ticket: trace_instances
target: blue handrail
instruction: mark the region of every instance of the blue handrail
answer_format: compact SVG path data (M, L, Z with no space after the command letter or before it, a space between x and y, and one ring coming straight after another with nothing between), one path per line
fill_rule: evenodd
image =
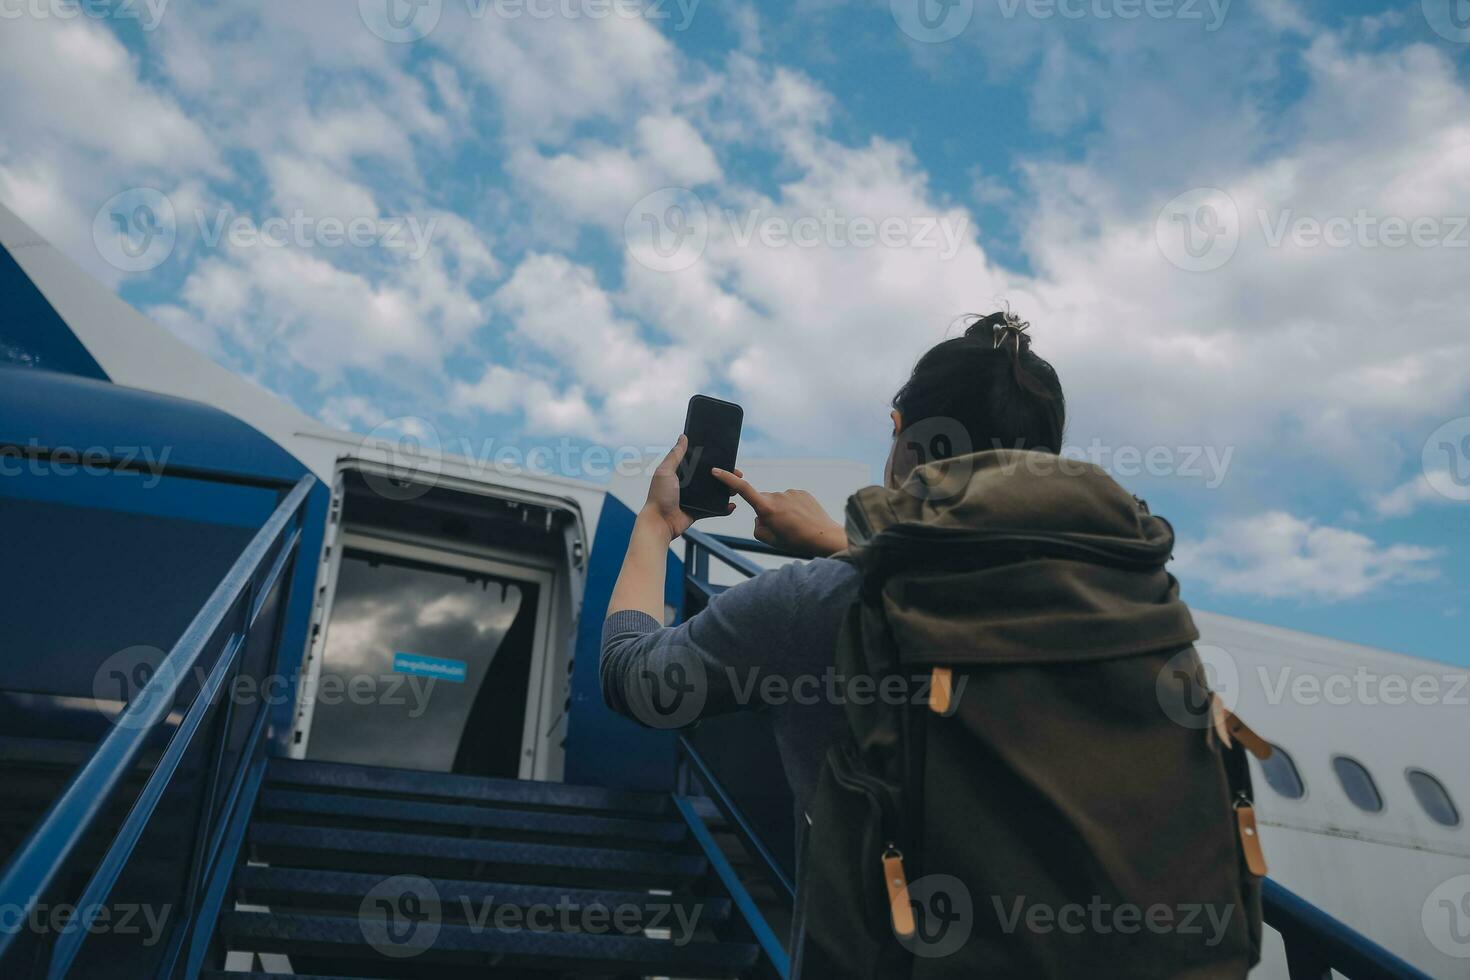
M1351 980L1431 980L1428 975L1269 878L1264 881L1262 901L1265 923L1282 935L1291 980L1331 980L1334 971ZM715 590L709 579L709 557L713 557L745 576L754 576L766 570L740 553L747 552L791 558L801 558L761 542L692 530L686 530L685 589L706 601ZM692 760L698 763L698 774L718 806L740 836L756 841L755 854L774 867L774 862L752 824L742 815L740 808L686 740L680 740ZM775 874L785 876L778 867Z
M720 849L704 820L686 797L675 795L675 804L695 840L705 855L716 875L731 896L732 901L750 929L765 959L777 976L784 980L790 976L789 955L774 932L761 914L752 897L725 855Z
M1263 890L1264 921L1283 937L1291 980L1330 980L1333 970L1352 980L1432 980L1429 976L1273 880L1265 879Z
M202 673L214 641L235 617L242 621L225 642L130 810L74 904L79 909L102 908L121 877L195 739L211 729L202 724L219 694L237 674L250 632L272 590L289 575L300 538L303 509L316 478L307 473L293 486L239 557L145 685L120 713L113 727L47 811L0 876L0 907L24 911L20 921L28 921L38 905L43 904L135 767L161 724L172 717L187 680ZM30 953L19 949L22 929L0 934L0 973L17 977L39 968L48 979L65 976L90 933L85 928L62 931L49 951L23 965L18 959ZM195 860L186 893L192 901L212 861ZM219 853L212 834L203 841L212 860ZM260 706L253 733L258 737L267 711ZM240 773L223 774L237 784ZM230 800L239 798L232 784ZM276 616L285 614L282 601Z
M794 883L777 861L745 815L695 747L686 736L681 736L678 743L682 762L700 782L716 806L757 861L762 871L785 900L789 903L794 901L795 889Z

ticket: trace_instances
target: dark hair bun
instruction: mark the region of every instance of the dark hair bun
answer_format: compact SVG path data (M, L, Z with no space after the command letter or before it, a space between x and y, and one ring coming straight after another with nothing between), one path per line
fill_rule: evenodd
M941 342L920 358L910 377L893 400L907 428L927 418L943 417L962 423L975 449L1008 447L1060 452L1065 422L1065 401L1058 376L1050 364L1031 350L1030 324L1008 310L972 317L962 336Z

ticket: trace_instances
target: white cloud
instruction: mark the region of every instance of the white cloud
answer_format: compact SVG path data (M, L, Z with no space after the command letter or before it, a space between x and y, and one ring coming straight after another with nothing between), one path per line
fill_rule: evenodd
M43 18L6 19L0 34L0 89L6 93L0 108L0 125L12 135L27 132L106 154L112 164L124 167L148 166L172 172L195 166L216 171L219 165L215 148L201 127L188 117L173 98L141 80L138 63L111 31L90 18Z
M161 304L148 307L144 311L148 317L196 350L206 354L218 363L237 369L242 368L221 344L221 337L217 330L201 321L197 315L184 307L173 304Z
M357 271L347 264L358 260L334 254L344 249L312 251L296 247L224 246L197 262L180 294L202 326L218 335L211 348L238 348L261 373L303 369L324 385L338 382L347 367L382 372L410 367L422 380L438 376L446 359L453 356L487 315L472 291L471 282L497 267L487 248L462 227L420 259L381 249L373 251L379 261ZM396 382L414 381L395 374Z
M355 218L376 218L380 213L371 189L347 178L322 159L271 154L263 161L273 189L274 202L281 215L290 215L298 211L316 218L331 216L345 221Z
M690 122L674 115L651 115L640 118L634 126L634 150L598 142L586 142L569 151L546 156L528 147L512 152L508 169L540 203L550 204L562 219L597 225L619 235L630 207L644 196L666 187L694 187L720 180L721 169L713 151Z
M342 395L327 399L316 414L322 422L334 428L349 431L368 432L384 420L384 413L381 407L359 395Z
M1440 553L1433 549L1409 545L1379 545L1367 536L1277 511L1224 522L1212 535L1200 540L1180 539L1177 549L1177 573L1183 578L1207 582L1216 592L1265 599L1303 599L1333 602L1356 598L1385 585L1424 581L1438 574L1433 563Z
M676 345L655 345L641 337L637 323L617 311L611 297L599 286L592 271L558 256L535 254L527 256L495 296L495 305L510 317L517 339L558 363L577 384L602 398L598 409L604 428L618 438L659 438L677 429L688 394L702 386L708 371L698 351Z
M681 55L659 29L645 19L625 16L559 18L554 23L535 17L472 16L462 5L448 4L430 42L443 47L482 83L503 114L505 126L516 141L563 139L576 122L593 119L626 120L648 104L667 105L677 98Z
M471 101L462 84L458 73L454 66L444 62L437 62L431 67L430 72L435 91L451 117L462 123L466 120L471 108Z
M1464 166L1470 98L1447 58L1427 47L1350 55L1328 40L1308 52L1301 135L1260 164L1199 173L1178 185L1156 189L1145 205L1134 205L1113 174L1098 166L1032 168L1038 206L1026 240L1037 269L1035 322L1038 350L1055 354L1073 405L1074 429L1101 433L1108 442L1160 439L1240 446L1246 465L1317 465L1318 473L1380 483L1398 468L1398 432L1470 393L1470 342L1462 311L1470 305L1470 279L1463 275L1467 249L1272 244L1266 230L1281 221L1350 219L1364 210L1370 218L1470 215L1470 168ZM1154 220L1164 202L1193 185L1223 187L1240 213L1241 246L1227 264L1212 272L1184 272L1165 261L1154 235Z
M1421 473L1412 479L1385 493L1374 496L1372 502L1375 513L1381 517L1390 518L1407 517L1425 505L1437 505L1448 504L1453 502L1431 483L1428 475Z
M644 115L634 126L638 145L644 157L657 166L661 176L675 183L692 187L721 179L721 169L714 153L701 135L689 121L675 114Z
M298 112L285 126L290 139L300 153L316 162L345 168L354 158L371 157L393 161L405 169L412 171L412 143L403 138L405 131L426 131L439 136L447 125L419 102L422 94L414 90L409 120L392 117L376 104L375 96L369 92L353 92L356 100L349 108L330 109L316 113L305 111Z
M52 244L74 258L90 273L108 285L115 285L122 273L107 264L98 253L92 239L92 214L84 211L66 184L60 164L34 156L7 166L4 149L0 147L0 200Z
M527 431L532 434L561 434L584 437L595 440L606 438L607 433L580 385L573 385L560 392L548 381L525 372L493 364L487 367L479 379L473 383L457 382L450 391L450 407L461 414L476 410L497 414L519 412L524 414Z

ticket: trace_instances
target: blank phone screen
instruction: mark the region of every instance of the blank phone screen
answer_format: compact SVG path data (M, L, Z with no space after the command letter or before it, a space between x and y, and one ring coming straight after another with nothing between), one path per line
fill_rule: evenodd
M741 407L732 403L697 394L690 400L685 427L689 445L679 470L681 508L691 513L705 515L724 515L730 496L729 489L710 474L711 467L734 470L743 416Z

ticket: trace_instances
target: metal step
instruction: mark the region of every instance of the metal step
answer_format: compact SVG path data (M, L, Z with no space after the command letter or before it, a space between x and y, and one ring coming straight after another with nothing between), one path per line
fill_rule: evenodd
M200 980L281 980L282 974L271 974L256 972L238 972L219 970L202 970L199 975ZM297 980L372 980L367 978L338 975L331 976L315 974L310 975L300 974L291 974Z
M587 924L582 912L589 910L601 920L603 910L619 910L619 922L627 914L630 928L677 928L686 923L696 928L729 920L732 902L727 898L651 894L645 891L587 889L507 883L438 879L428 882L446 917L484 917L483 910L500 906L555 909L573 923ZM310 869L250 866L241 869L235 879L240 902L271 907L275 911L294 911L304 906L323 911L358 911L366 897L385 880L381 875Z
M237 948L323 958L335 963L352 958L371 960L471 966L478 964L529 969L631 971L686 977L735 977L755 963L758 948L748 943L692 942L685 944L639 937L482 928L446 923L418 926L400 943L393 943L391 957L369 942L370 930L359 918L229 911L220 917L221 934ZM389 940L374 936L380 948Z
M538 781L508 779L309 761L273 759L267 768L267 785L306 787L330 790L431 798L460 803L482 802L543 808L616 812L626 816L673 817L675 812L667 795Z
M574 885L615 884L654 887L674 887L706 873L708 863L702 854L678 853L474 839L426 834L373 831L256 821L248 831L248 843L260 863L298 867L434 876L480 878L487 874L516 883L533 882ZM465 865L475 869L465 875Z
M272 819L328 818L343 822L391 823L424 828L466 828L531 835L642 842L672 846L688 839L687 826L681 821L614 817L597 814L443 803L420 800L267 788L261 795L257 812Z
M221 949L287 956L303 976L477 978L541 975L738 977L760 956L757 945L725 940L736 916L731 898L690 894L710 882L708 858L693 845L688 825L668 796L600 788L327 763L271 761L245 837L245 863L236 868L229 899L215 926ZM248 980L256 974L215 971L201 974L213 980Z

